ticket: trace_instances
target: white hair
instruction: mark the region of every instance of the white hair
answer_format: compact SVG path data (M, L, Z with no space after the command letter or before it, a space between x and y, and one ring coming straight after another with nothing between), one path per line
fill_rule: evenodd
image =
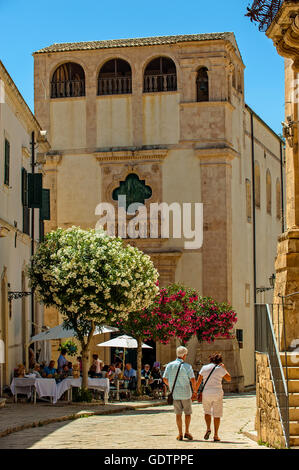
M188 349L187 348L183 346L179 346L176 350L178 359L179 358L181 358L186 355L187 355L188 351Z

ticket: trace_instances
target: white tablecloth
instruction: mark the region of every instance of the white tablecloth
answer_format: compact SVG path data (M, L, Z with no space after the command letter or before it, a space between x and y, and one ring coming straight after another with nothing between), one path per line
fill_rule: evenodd
M13 395L21 394L25 394L29 398L30 398L32 391L32 389L35 384L36 377L30 377L18 378L14 377L10 386Z
M35 382L35 385L36 391L39 397L52 397L53 399L53 403L56 403L58 398L57 397L57 388L58 388L55 379L51 378L37 378Z
M82 378L75 379L71 377L65 379L58 383L52 378L14 378L10 387L14 396L18 393L28 394L26 395L30 398L32 387L35 386L38 397L52 397L54 404L60 399L64 392L68 390L72 387L81 387L82 382ZM88 378L88 388L104 391L106 399L108 397L110 385L109 379L100 379Z

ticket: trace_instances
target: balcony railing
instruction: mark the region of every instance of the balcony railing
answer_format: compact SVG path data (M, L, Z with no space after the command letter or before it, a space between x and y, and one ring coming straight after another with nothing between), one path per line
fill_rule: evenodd
M247 8L248 12L246 15L251 19L251 21L259 23L259 31L266 31L269 27L277 14L280 8L284 2L284 0L254 0L250 8Z
M51 82L51 98L55 98L76 97L85 96L85 80L65 80L63 81L55 81Z
M167 74L145 75L144 78L144 92L158 92L177 91L177 78L175 73L173 74Z
M98 83L98 95L103 95L124 94L128 94L132 93L132 77L115 77L113 78L99 78Z

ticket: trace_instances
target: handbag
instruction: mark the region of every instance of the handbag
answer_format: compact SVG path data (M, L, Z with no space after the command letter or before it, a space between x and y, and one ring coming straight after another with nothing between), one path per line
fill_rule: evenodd
M215 366L210 373L205 382L206 383L201 383L200 387L199 385L197 400L200 404L202 401L202 394L205 387L211 375L214 371L218 365L216 364Z
M181 366L183 363L181 362L178 368L174 383L171 391L168 395L167 400L168 404L171 405L173 404L173 393L176 383L179 371L181 367Z

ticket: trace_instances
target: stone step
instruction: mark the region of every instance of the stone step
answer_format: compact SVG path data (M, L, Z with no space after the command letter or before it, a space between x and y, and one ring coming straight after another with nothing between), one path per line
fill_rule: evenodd
M290 393L299 393L299 380L288 380L288 389Z
M290 437L290 445L291 447L298 446L299 446L299 437Z
M299 394L294 394L290 393L289 396L289 407L299 407Z
M289 367L289 365L287 370L288 374L288 379L298 379L299 381L299 367ZM286 377L286 369L285 367L283 368L284 372L284 373Z
M289 411L289 417L290 421L299 421L299 408L291 408L290 406Z
M288 366L299 367L299 354L297 353L292 353L288 352L287 355L287 362ZM286 362L285 352L281 352L280 355L282 365L285 366Z
M290 422L289 428L290 430L290 436L294 436L299 437L299 422Z

